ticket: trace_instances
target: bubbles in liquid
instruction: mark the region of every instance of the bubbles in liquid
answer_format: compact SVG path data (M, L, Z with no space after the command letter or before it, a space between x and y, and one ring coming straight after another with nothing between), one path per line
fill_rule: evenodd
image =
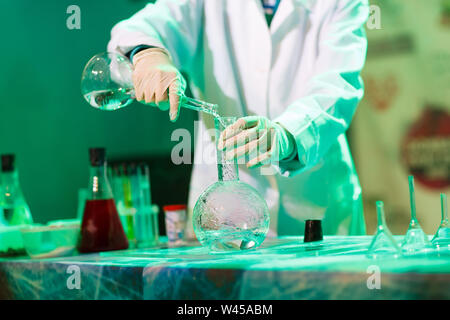
M266 203L257 192L254 188L247 184L239 181L218 181L212 185L201 195L194 208L193 220L195 233L198 239L204 246L208 247L213 251L236 250L245 250L258 247L264 240L269 227L269 213Z
M103 90L93 91L88 93L84 95L85 98L91 106L104 110L115 110L126 106L130 104L133 100L132 96L133 90L132 88L118 88L120 89L107 90Z

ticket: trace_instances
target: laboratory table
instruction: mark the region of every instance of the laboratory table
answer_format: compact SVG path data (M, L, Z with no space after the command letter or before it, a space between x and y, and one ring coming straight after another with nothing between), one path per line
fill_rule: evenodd
M209 254L207 250L195 244L173 247L164 243L155 248L105 252L94 254L36 260L23 257L0 259L0 299L450 299L450 256L444 252L397 258L371 259L366 255L371 236L327 236L322 242L305 244L302 237L286 237L267 239L259 249L241 252ZM80 282L76 282L75 276L79 276Z

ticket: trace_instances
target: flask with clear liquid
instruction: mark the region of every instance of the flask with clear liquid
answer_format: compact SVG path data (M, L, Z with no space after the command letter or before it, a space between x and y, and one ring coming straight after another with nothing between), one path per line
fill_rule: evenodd
M92 148L89 150L90 156L90 163L91 161L88 195L85 205L81 228L81 232L78 247L79 252L84 253L127 249L129 244L117 211L111 188L107 177L106 160L106 153L104 148Z
M225 160L223 153L217 149L218 181L211 185L201 194L196 203L193 212L193 227L198 240L213 252L233 250L245 250L258 247L264 240L269 228L269 212L266 202L254 188L243 182L239 181L237 160L229 161ZM237 118L215 118L216 133L216 144L222 131L229 125L235 122Z
M127 58L117 53L105 52L96 55L89 60L83 71L81 82L81 88L82 94L86 101L92 106L99 109L108 111L115 110L125 107L135 100L135 92L132 79L133 66ZM194 99L182 95L180 101L180 106L186 108L197 111L209 113L216 117L218 113L218 105ZM160 103L169 109L169 101Z
M25 199L20 186L18 170L15 166L15 155L11 154L6 154L1 156L2 167L1 184L0 207L3 211L3 223L10 226L28 224L32 224L33 222L32 216L28 205Z

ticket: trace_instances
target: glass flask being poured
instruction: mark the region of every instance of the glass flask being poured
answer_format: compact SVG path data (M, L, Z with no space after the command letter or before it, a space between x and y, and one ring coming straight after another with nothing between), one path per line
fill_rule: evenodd
M437 231L435 235L432 240L432 244L436 249L441 250L450 250L450 225L448 217L448 210L447 199L446 195L442 193L440 196L441 202L441 221Z
M375 259L376 258L399 257L401 254L401 250L391 233L387 226L386 222L384 209L384 205L382 201L377 201L376 203L378 224L377 232L372 241L368 250L368 256Z
M33 222L30 210L22 192L19 181L19 176L17 168L15 166L15 156L12 154L1 155L2 168L1 183L0 206L3 210L3 218L0 213L0 225L2 223L10 226L28 224L32 224Z
M269 228L269 212L266 202L254 188L243 182L239 182L237 160L227 161L221 151L217 150L218 181L211 185L201 194L196 203L193 212L193 226L195 234L202 245L214 252L232 250L245 250L258 247L264 240ZM235 122L236 118L215 118L216 136L216 145L221 132L229 125Z
M416 213L415 198L414 180L413 176L408 176L409 188L410 201L411 213L411 220L407 232L405 236L401 247L404 255L410 255L419 253L423 253L431 249L431 244L427 236L421 227L417 219Z
M116 110L127 106L135 100L135 92L132 79L133 67L129 59L117 53L105 52L96 55L89 60L84 69L81 81L81 87L82 95L89 104L94 107L103 110ZM191 109L196 111L205 112L217 117L218 107L217 105L186 97L182 95L180 101L180 106ZM162 109L169 109L169 101L159 103Z
M79 252L83 253L127 249L129 244L120 220L113 197L112 191L107 176L106 153L105 148L92 148L89 150L90 156L90 173L88 195L85 205L78 248Z

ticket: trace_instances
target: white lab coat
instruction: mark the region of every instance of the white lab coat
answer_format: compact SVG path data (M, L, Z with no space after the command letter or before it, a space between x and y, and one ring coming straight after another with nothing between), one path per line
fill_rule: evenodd
M303 234L305 219L322 219L324 234L364 234L365 228L361 200L361 190L344 133L349 126L357 105L363 95L363 85L359 74L364 64L367 44L364 29L369 10L367 0L282 0L269 28L265 18L260 0L159 0L154 4L150 4L130 18L119 23L113 28L108 50L125 54L138 45L151 45L165 48L169 51L176 66L188 75L193 93L196 98L218 104L222 115L232 116L261 115L279 122L293 134L297 142L298 159L277 166L279 173L272 175L261 175L259 170L248 170L240 165L240 179L254 186L267 201L271 216L270 231L274 234ZM188 208L192 209L201 192L218 179L215 163L204 163L204 150L211 150L212 142L197 134ZM211 118L203 116L200 131L212 126Z

